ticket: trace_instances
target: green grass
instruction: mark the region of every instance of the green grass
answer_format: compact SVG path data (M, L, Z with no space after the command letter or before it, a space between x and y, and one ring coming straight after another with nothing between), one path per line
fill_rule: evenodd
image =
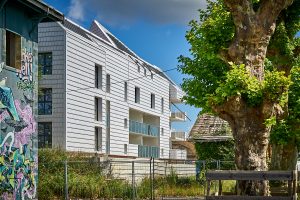
M41 149L39 152L39 173L38 194L38 198L43 200L64 199L65 191L65 181L64 160L68 159L68 192L70 199L79 198L96 199L100 198L109 199L118 198L127 199L131 199L134 194L136 198L143 199L149 199L151 195L151 183L149 178L145 178L137 184L134 191L130 183L125 180L115 179L104 174L95 159L91 157L83 156L83 154L68 154L60 150L46 149ZM195 197L204 195L204 176L202 175L200 181L197 181L195 177L182 177L177 175L175 171L172 170L171 174L165 177L155 177L154 184L154 192L156 197ZM234 189L234 182L228 183L224 183L223 187L225 191Z

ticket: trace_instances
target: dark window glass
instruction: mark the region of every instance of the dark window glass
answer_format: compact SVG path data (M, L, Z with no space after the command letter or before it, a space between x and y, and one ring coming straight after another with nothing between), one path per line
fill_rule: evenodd
M52 73L52 53L39 53L38 58L38 62L40 71L42 75L51 75Z
M101 151L102 149L102 128L100 127L95 127L95 150L97 151Z
M102 98L96 97L95 98L95 120L98 121L102 121Z
M52 123L50 122L39 122L38 125L38 147L41 148L51 148L52 146Z
M17 69L21 69L21 37L18 35L14 33L7 30L6 31L6 65ZM28 60L28 62L32 64L32 60Z
M151 94L151 108L153 108L154 110L155 106L155 94Z
M111 85L110 80L110 76L108 73L106 76L106 92L109 93L110 93L111 88L109 87L111 86L110 83Z
M128 84L126 81L124 84L124 100L127 101L128 95Z
M40 89L38 97L38 114L41 115L51 115L52 113L52 89L50 88L43 88L45 89Z
M140 88L136 87L135 88L135 103L140 103Z
M99 89L102 89L102 66L96 65L95 68L95 87Z
M162 98L161 101L161 112L164 113L164 98Z

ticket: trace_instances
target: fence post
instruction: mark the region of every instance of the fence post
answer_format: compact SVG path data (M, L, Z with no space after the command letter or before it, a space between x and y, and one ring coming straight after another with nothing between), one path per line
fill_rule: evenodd
M135 199L135 168L134 170L135 164L133 160L132 163L132 199Z
M68 173L67 169L68 170L67 164L68 164L66 159L64 165L65 163L65 200L68 200L69 199L68 194L68 178L67 175L68 177Z
M154 188L154 176L155 170L154 166L155 164L154 157L152 157L153 164L152 165L152 171L153 169L152 174L152 184L151 188L152 194L153 199L155 199Z
M152 156L150 159L150 178L149 176L150 180L150 188L151 192L150 190L151 195L150 193L150 199L152 200L153 199L152 192Z

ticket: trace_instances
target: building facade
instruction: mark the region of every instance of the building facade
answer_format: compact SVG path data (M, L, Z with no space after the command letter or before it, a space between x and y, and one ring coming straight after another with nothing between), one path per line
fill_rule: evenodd
M90 30L85 29L69 20L65 20L64 24L60 23L43 23L39 25L39 61L42 77L40 81L39 108L38 124L39 128L39 147L46 147L60 148L70 151L77 151L103 154L112 156L169 158L171 120L185 120L185 115L176 113L170 114L171 103L180 103L183 94L180 88L166 76L162 70L140 58L97 21L92 22Z
M0 103L0 181L0 186L1 190L0 199L32 199L36 197L37 181L38 176L37 168L38 164L37 153L37 130L36 115L37 105L38 61L38 23L41 22L63 20L63 15L39 1L25 0L8 0L10 1L1 0L0 5Z

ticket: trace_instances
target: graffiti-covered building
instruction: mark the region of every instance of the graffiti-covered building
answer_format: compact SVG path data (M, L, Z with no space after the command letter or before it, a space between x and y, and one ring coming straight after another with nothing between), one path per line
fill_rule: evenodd
M81 27L67 18L64 23L43 23L39 25L39 59L42 75L40 83L41 93L39 97L39 146L61 148L71 151L79 151L103 154L111 156L140 157L152 157L169 158L171 121L185 121L185 114L180 112L174 112L170 114L171 103L181 103L183 92L162 70L140 58L97 21L93 22L89 30Z
M33 0L0 0L0 146L0 199L32 199L36 197L37 181L37 123L36 123L38 76L38 23L42 22L63 20L64 16L54 9L39 1Z

